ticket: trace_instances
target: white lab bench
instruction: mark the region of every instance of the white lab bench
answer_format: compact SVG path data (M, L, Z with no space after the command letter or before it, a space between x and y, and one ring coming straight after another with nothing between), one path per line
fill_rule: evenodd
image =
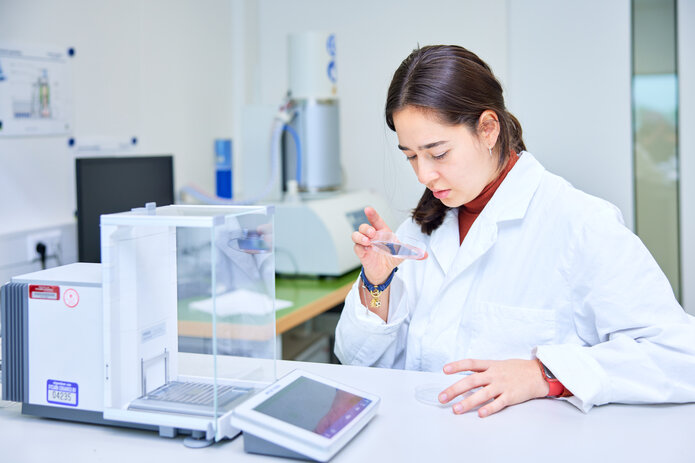
M677 405L612 405L597 407L586 415L566 402L549 399L534 400L512 407L482 420L476 414L454 415L450 409L419 403L414 396L415 388L441 378L439 374L301 362L279 361L277 365L279 377L297 367L379 395L382 401L378 414L368 426L331 461L336 462L438 462L449 461L494 462L500 461L529 462L549 461L576 462L606 461L621 462L666 461L670 463L695 461L695 404ZM21 415L19 404L0 401L0 461L10 463L57 461L133 463L142 461L167 463L201 461L208 463L225 462L284 461L280 458L245 454L241 437L202 449L184 448L182 436L172 439L160 437L154 432L67 422Z

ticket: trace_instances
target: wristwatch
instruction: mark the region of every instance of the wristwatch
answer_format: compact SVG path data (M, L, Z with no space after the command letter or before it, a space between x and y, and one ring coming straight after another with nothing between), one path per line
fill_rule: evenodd
M553 374L541 361L537 359L541 372L545 381L548 383L549 389L547 396L552 397L556 397L561 395L565 392L565 388L562 384Z

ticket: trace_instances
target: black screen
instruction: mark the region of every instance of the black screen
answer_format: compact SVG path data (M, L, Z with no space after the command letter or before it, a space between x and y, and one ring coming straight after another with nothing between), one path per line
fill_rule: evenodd
M136 156L132 157L114 157L76 158L77 223L78 229L78 257L80 262L101 262L100 253L100 214L129 211L133 208L142 207L149 202L156 202L158 206L174 204L173 165L173 156Z

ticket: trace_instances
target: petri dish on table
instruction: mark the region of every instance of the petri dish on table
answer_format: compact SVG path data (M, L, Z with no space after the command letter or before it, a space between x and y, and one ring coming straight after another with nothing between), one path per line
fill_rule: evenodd
M450 386L472 373L465 372L443 377L441 379L437 379L433 382L424 383L416 386L414 391L416 400L424 404L445 408L450 407L457 402L474 393L478 388L466 392L457 396L443 404L439 400L439 395Z
M439 394L447 387L440 384L432 383L420 385L415 388L415 398L420 402L425 404L430 405L441 407L448 407L452 406L449 403L443 404L439 402L438 398Z

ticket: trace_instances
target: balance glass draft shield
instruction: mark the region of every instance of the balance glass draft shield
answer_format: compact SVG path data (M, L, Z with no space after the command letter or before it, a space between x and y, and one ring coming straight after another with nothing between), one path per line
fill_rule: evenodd
M230 428L228 417L234 408L260 388L275 380L275 303L273 237L273 208L264 206L229 207L225 206L167 206L143 208L129 212L101 216L101 232L104 302L105 394L104 418L108 419L204 432L207 439L233 437L238 431Z

